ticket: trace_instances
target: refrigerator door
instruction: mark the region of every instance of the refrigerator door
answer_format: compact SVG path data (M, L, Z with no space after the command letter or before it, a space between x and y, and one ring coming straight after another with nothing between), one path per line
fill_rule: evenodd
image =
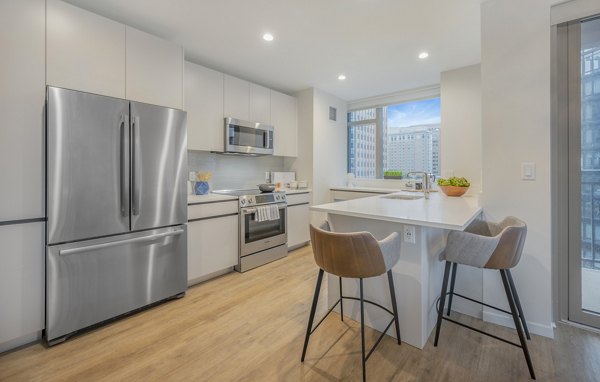
M48 243L53 244L128 232L129 226L129 101L54 87L47 87L47 193Z
M131 102L131 220L131 227L133 231L186 223L187 219L187 133L186 124L187 114L183 111L136 102Z
M187 285L187 224L169 228L121 235L100 239L47 247L46 308L46 339L49 344L61 342L68 334L153 303L185 292Z

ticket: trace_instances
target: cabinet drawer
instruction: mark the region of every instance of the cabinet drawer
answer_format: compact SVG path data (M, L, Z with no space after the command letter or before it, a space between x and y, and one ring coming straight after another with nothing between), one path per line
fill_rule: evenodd
M308 192L306 193L290 194L286 195L288 206L305 203L310 203L311 197L310 193Z
M228 201L213 203L207 203L195 205L188 205L188 221L215 216L227 215L231 214L238 213L238 200L231 200L233 201Z

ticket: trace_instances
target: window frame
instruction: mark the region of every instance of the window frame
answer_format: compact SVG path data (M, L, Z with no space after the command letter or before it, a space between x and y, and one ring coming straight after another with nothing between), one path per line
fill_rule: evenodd
M351 153L350 140L350 133L353 126L375 123L375 166L376 164L375 178L362 178L355 175L357 179L369 179L384 180L384 161L385 157L384 142L381 138L384 133L384 122L387 125L387 112L384 112L384 108L391 106L405 103L429 100L439 98L441 103L441 93L439 85L411 90L354 102L348 105L347 116L347 172L351 173L350 158ZM356 121L350 122L350 113L368 109L376 109L376 118L367 120ZM440 141L439 143L441 155L441 120L440 123ZM386 135L387 133L387 127L385 125ZM440 111L440 121L441 119L441 109Z

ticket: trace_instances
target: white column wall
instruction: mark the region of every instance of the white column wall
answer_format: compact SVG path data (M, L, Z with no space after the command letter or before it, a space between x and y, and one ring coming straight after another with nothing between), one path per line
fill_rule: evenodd
M508 215L514 215L524 220L528 225L528 234L520 264L512 271L530 329L534 333L553 337L552 318L551 246L550 151L550 8L548 0L492 0L482 4L482 134L483 182L482 205L487 219L499 220ZM491 304L508 307L498 271L484 271L483 293L484 301ZM536 179L532 181L520 180L521 162L536 162ZM512 325L512 318L484 308L484 319L508 326Z

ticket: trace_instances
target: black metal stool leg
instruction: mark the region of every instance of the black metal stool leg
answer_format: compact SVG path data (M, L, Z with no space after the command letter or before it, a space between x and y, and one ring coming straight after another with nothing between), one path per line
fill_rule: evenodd
M360 296L361 330L361 334L362 356L362 366L363 382L367 381L366 380L366 359L365 346L364 313L364 306L363 283L363 279L361 278L359 279L360 289Z
M396 335L397 335L397 341L400 346L401 343L401 338L400 333L398 313L397 304L395 293L395 289L393 279L393 275L391 270L390 269L387 273L388 277L390 292L390 294L392 305L394 315Z
M449 302L447 310L447 316L450 316L453 297L455 285L456 276L457 268L458 263L453 263L451 279L450 285Z
M443 281L441 291L440 299L440 303L438 311L438 315L436 329L436 333L434 342L434 346L437 346L441 327L444 308L445 302L446 293L448 285L448 281L450 270L451 262L446 261Z
M340 301L340 309L341 321L344 321L343 303L342 284L342 278L340 275L339 279L339 283Z
M321 269L319 269L315 290L308 323L307 328L304 344L301 360L301 362L304 362L306 352L308 344L312 329L315 314L318 301L319 293L321 288L321 284L323 279L324 271Z
M518 316L515 302L513 298L507 275L505 270L499 270L501 275L505 291L512 315L515 326L518 334L521 345L527 364L530 374L531 378L535 380L536 379L530 356L527 345L527 342L524 335L520 320Z
M506 275L507 273L509 283L515 303L525 332L527 339L529 340L531 339L529 331L526 322L525 317L523 312L515 285L510 270L506 270Z

